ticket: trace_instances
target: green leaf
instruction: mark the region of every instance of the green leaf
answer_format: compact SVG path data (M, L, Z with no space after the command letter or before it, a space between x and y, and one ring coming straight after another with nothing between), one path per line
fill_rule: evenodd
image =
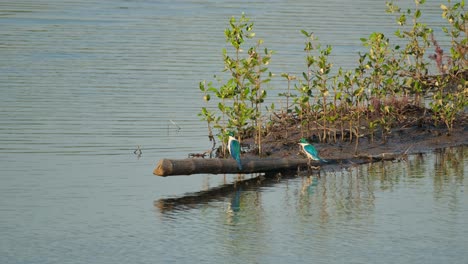
M420 18L421 14L421 12L418 8L418 10L416 10L415 15L416 19Z
M225 108L226 109L224 105L223 103L222 105L221 101L219 104L218 102L218 108L221 112L225 112Z
M406 15L404 14L402 14L397 21L399 24L400 25L404 25L406 22Z
M215 87L211 87L207 90L214 93L218 93L218 91Z
M309 33L307 31L303 30L301 30L301 33L307 37L310 37Z
M299 113L300 115L301 111L298 106L295 106L295 111L298 115Z
M202 92L205 92L205 87L204 82L199 82L199 87Z
M401 33L400 29L398 29L396 30L394 35L400 38L402 38L403 37Z

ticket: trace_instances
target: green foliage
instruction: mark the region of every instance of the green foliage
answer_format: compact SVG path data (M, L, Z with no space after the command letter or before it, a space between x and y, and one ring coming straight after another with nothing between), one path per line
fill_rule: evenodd
M468 105L468 90L465 78L467 73L467 44L468 31L466 25L465 0L452 5L451 0L447 0L447 5L441 4L442 17L446 19L449 26L442 29L451 39L450 57L442 64L443 52L434 39L433 30L420 21L425 0L415 0L415 8L403 11L393 1L387 2L387 12L396 15L396 21L400 28L394 34L404 45L394 45L387 36L379 32L372 33L366 38L361 38L362 45L367 51L358 54L357 65L353 70L344 71L340 68L333 74L333 65L329 59L333 48L329 45L321 46L313 32L300 30L304 37L305 71L297 76L286 72L280 75L287 83L287 91L278 94L286 99L286 107L276 110L274 104L266 108L270 114L280 110L280 122L285 125L299 123L302 138L315 135L323 142L337 140L340 133L342 141L354 142L357 151L360 137L367 134L373 142L375 133L380 130L384 142L394 126L405 120L404 108L411 104L417 109L421 109L421 99L429 91L433 92L433 100L429 104L433 114L433 120L444 124L450 133L457 118ZM206 103L199 115L207 124L211 136L211 128L217 129L219 138L224 142L227 138L227 131L235 130L240 139L246 136L254 137L260 155L262 136L274 120L268 122L262 112L262 106L267 96L264 86L270 82L272 75L267 69L274 52L262 47L264 41L260 39L243 52L248 39L254 39L253 24L244 14L238 19L230 18L229 27L225 30L226 42L230 44L232 50L222 49L224 71L229 74L229 79L216 88L210 83L200 82L200 88ZM426 59L433 44L437 55L433 56L442 75L434 77L428 74L429 63ZM209 108L212 97L216 98L217 108ZM287 127L284 137L288 137Z
M281 74L281 76L287 80L287 92L277 94L280 96L286 97L286 113L290 113L292 112L290 108L290 98L295 98L296 96L295 94L291 94L291 82L297 79L297 77L293 75L286 73Z
M424 58L427 50L430 46L430 38L433 30L423 23L419 22L421 15L421 6L425 4L425 0L415 0L415 10L408 9L405 13L402 13L400 8L392 2L387 2L387 12L397 14L397 23L402 27L395 32L395 35L399 38L407 41L406 46L401 50L400 57L400 70L403 76L405 76L406 92L414 95L414 100L416 104L419 104L421 99L421 94L423 93L423 89L427 87L424 76L428 75L428 63ZM407 17L411 17L411 24L408 25ZM409 30L405 30L409 26L410 26Z
M254 46L250 47L245 55L243 53L243 47L248 39L254 39L253 24L243 13L239 19L232 17L229 22L229 26L225 31L226 42L230 44L233 49L229 51L223 48L222 52L224 65L224 71L229 73L230 77L227 81L218 88L212 87L211 82L208 89L203 90L205 98L211 94L215 95L219 101L217 106L220 116L202 109L201 115L203 119L209 123L214 122L214 127L218 129L218 137L224 142L226 142L228 130L235 130L240 140L244 137L250 127L254 128L256 140L259 150L261 153L262 120L262 114L261 107L267 95L267 93L264 87L271 79L271 73L268 72L268 68L273 52L265 48L262 49L263 40L258 40Z
M451 68L451 73L456 75L459 71L468 69L468 58L467 60L468 53L467 49L468 45L468 31L466 19L467 13L465 10L465 1L463 0L459 2L452 5L451 1L447 0L448 5L441 4L440 8L442 9L442 16L449 23L449 27L443 27L442 30L451 37L451 46L450 51L452 63Z
M389 133L394 121L393 114L389 105L385 103L386 99L399 96L401 92L401 88L402 84L397 76L401 73L400 61L394 56L399 47L391 47L389 39L385 37L383 33L373 32L368 39L361 39L363 46L368 48L369 50L360 61L360 65L364 64L364 68L367 74L360 77L358 82L363 89L367 86L366 98L364 98L368 103L367 111L371 113L366 116L368 129L373 133L377 124L379 124L384 138Z
M430 106L434 113L434 119L445 124L450 133L452 131L454 122L458 114L463 111L468 105L468 84L465 78L468 65L467 55L468 37L468 31L466 19L467 14L465 10L465 0L452 5L451 1L447 0L447 5L441 4L442 16L449 23L449 27L443 27L442 29L447 35L451 37L450 58L450 63L448 65L448 74L437 78L437 88L434 93L432 102L430 102ZM459 82L454 84L454 80Z
M303 79L299 79L299 85L296 85L295 88L300 94L294 99L295 109L296 114L300 117L301 131L301 137L304 137L304 128L309 128L311 112L311 105L309 100L312 95L312 88L313 90L312 81L312 66L315 61L315 57L312 56L312 52L315 48L315 43L313 43L316 39L313 34L314 33L309 33L301 29L301 32L306 38L304 50L306 54L306 63L307 71L302 73Z
M465 98L468 98L468 81L462 79L460 83L453 91L446 91L447 83L443 84L434 92L433 99L430 103L430 106L433 112L433 117L436 121L443 122L447 128L450 134L453 129L454 122L456 118L459 113L463 112L464 108L468 107L468 100ZM443 81L440 77L439 79Z
M330 102L328 102L329 92L329 81L334 78L330 74L332 66L328 59L332 50L331 46L322 47L313 33L301 30L301 33L306 37L304 50L306 54L306 72L302 72L302 79L299 79L299 84L295 86L299 94L294 101L296 114L299 116L301 124L301 137L308 136L308 132L311 124L318 124L321 128L323 133L319 133L319 137L325 139L327 136L327 123L331 121L334 117L329 115ZM309 99L313 97L313 102Z

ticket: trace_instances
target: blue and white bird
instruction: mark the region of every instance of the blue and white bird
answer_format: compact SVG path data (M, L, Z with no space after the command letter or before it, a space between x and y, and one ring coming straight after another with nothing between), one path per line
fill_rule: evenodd
M302 146L302 149L303 151L306 155L308 159L323 162L328 162L318 156L318 152L315 148L315 147L310 144L303 138L301 138L299 143L298 144Z
M242 170L242 166L240 156L241 150L239 141L235 138L233 132L229 132L229 138L228 145L228 149L231 155L236 161L238 165L239 170Z

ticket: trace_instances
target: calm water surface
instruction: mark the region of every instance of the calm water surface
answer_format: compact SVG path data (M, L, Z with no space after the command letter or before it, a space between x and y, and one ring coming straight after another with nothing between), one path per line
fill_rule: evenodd
M409 162L368 165L326 174L321 177L288 175L256 178L247 174L242 182L237 182L237 175L203 175L162 178L151 175L156 162L162 158L184 158L191 152L200 152L210 147L205 125L196 117L202 102L198 88L199 80L213 80L214 73L222 76L221 48L225 46L223 32L229 18L244 12L254 20L257 36L263 38L267 47L276 51L270 69L277 74L288 72L298 75L303 71L303 40L299 30L314 31L323 43L334 45L333 59L336 65L346 68L353 68L360 46L360 39L379 29L390 36L395 29L392 16L386 15L384 1L254 1L168 1L18 0L0 2L0 221L0 263L182 263L193 262L220 263L282 263L286 262L351 263L466 263L468 242L468 195L466 191L467 147L410 158ZM432 27L443 24L437 2L430 0L422 16ZM268 91L274 102L278 102L276 96L286 84L278 78L273 81ZM448 43L438 28L436 35L443 46ZM132 153L140 144L144 155L138 157Z

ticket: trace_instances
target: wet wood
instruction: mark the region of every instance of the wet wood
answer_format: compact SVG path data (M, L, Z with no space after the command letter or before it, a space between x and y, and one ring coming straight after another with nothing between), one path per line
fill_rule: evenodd
M193 174L213 174L246 173L254 173L290 169L297 169L298 166L307 166L309 160L305 159L266 158L255 158L243 159L241 160L243 169L239 170L234 159L220 159L216 158L210 159L190 158L188 159L163 159L159 161L153 172L153 174L160 176L190 175ZM319 165L319 162L311 162L310 165Z
M241 160L243 169L239 170L234 159L220 159L216 158L210 159L198 158L176 159L163 159L159 161L152 174L165 177L170 176L200 174L213 174L258 173L305 168L319 169L323 166L332 165L353 165L391 160L400 160L407 157L408 148L404 153L382 153L378 155L361 154L353 157L338 159L327 159L327 163L321 163L317 161L308 161L307 159L289 158L244 158Z

